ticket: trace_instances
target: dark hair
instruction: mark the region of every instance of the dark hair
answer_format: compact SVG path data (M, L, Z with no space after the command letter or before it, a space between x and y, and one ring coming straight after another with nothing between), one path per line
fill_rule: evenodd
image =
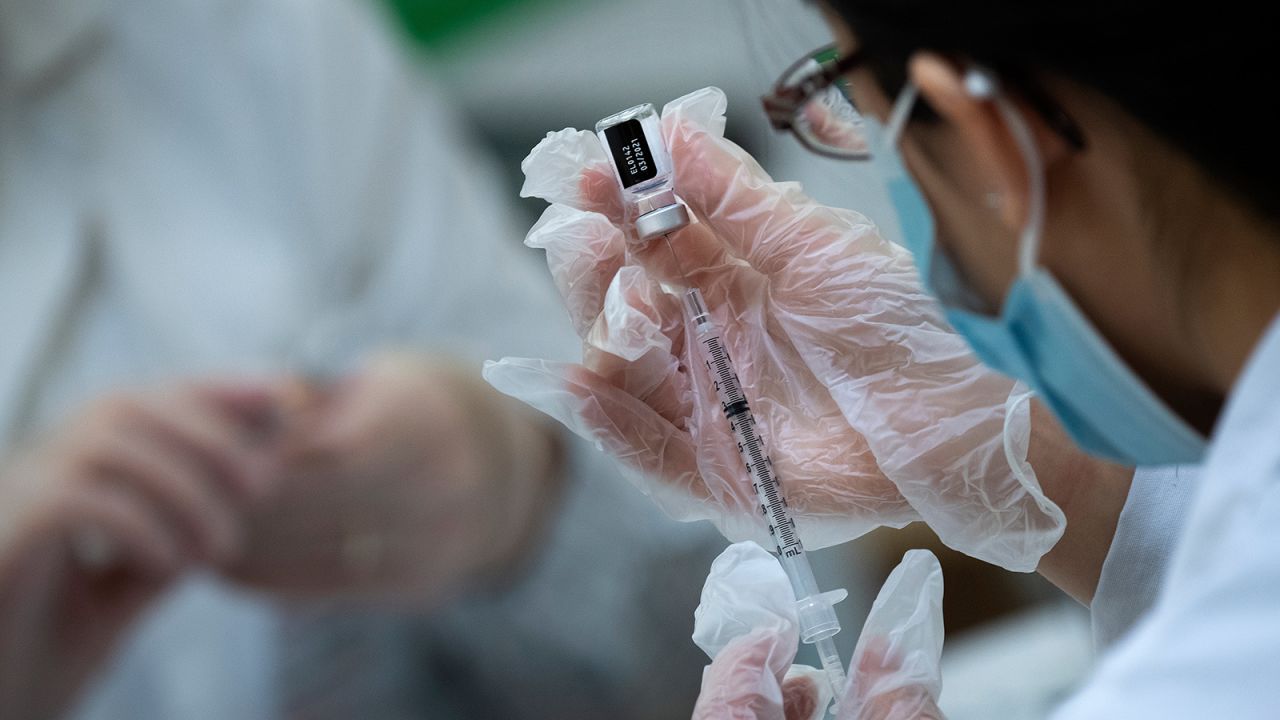
M1277 102L1271 93L1278 64L1274 54L1280 29L1265 10L1250 13L1245 7L1266 7L1234 0L1222 0L1185 12L1174 3L1145 0L1096 0L1048 2L1044 0L827 0L828 6L848 23L879 82L891 96L905 83L906 64L912 52L926 49L984 64L1009 81L1015 92L1020 84L1053 74L1100 92L1182 152L1255 211L1274 222L1280 219L1280 184L1276 181L1278 149L1269 138L1278 122L1266 108Z

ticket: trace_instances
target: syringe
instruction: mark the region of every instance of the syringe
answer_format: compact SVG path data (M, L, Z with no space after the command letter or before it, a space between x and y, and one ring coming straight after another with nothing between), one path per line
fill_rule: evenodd
M674 193L672 163L661 135L659 118L652 105L639 105L599 121L595 130L605 148L630 210L638 215L633 223L638 239L648 241L664 237L686 286L685 299L700 356L706 366L774 542L779 560L789 578L796 598L800 640L814 645L836 698L844 692L845 678L843 666L832 638L841 630L833 606L848 595L844 590L820 592L788 506L781 485L721 333L708 311L701 293L684 274L669 235L691 223L689 215Z
M685 302L693 327L701 357L711 378L724 414L737 443L738 450L758 498L781 563L788 576L796 597L801 641L814 645L836 698L844 692L845 681L844 668L832 638L842 629L832 606L848 596L845 590L820 592L772 461L742 388L741 383L719 329L709 314L700 290L686 283ZM663 235L674 258L676 253L668 235Z

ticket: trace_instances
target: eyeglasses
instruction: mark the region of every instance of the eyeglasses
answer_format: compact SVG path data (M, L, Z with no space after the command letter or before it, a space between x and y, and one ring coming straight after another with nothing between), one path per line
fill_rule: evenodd
M865 63L866 57L857 52L841 57L835 45L828 45L814 51L795 63L782 74L770 92L762 97L763 106L774 130L791 132L804 147L817 154L842 160L869 160L872 150L864 116L859 112L849 95L845 76ZM1076 151L1083 150L1086 142L1077 124L1046 94L1033 83L1018 77L1004 76L1004 80L1016 86L1021 97Z
M776 82L771 92L761 98L771 125L778 131L790 131L804 147L817 154L838 159L865 160L870 158L870 147L865 130L864 119L846 93L844 76L863 63L863 56L857 53L841 57L834 44L816 50L789 67Z

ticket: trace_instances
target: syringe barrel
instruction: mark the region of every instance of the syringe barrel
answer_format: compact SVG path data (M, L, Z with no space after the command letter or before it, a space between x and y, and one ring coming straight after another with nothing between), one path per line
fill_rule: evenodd
M698 289L694 288L686 292L685 303L695 330L697 344L734 437L740 454L760 503L760 509L769 526L779 558L790 580L796 597L801 639L806 643L813 643L837 634L841 628L832 605L832 599L820 592L790 513L780 482L776 475L763 438L758 433L756 423L727 349Z
M803 554L803 549L763 437L759 434L756 422L727 348L707 310L700 291L695 288L686 292L686 305L691 315L696 335L695 341L737 446L738 451L760 503L760 508L779 555L784 557Z

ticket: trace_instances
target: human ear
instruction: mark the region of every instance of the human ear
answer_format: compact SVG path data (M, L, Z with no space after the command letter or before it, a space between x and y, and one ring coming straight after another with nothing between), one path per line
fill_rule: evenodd
M1028 219L1030 186L1025 158L1014 136L997 107L991 93L984 92L981 82L967 82L965 71L937 53L919 52L912 56L909 63L910 78L928 104L968 147L968 155L976 165L977 174L991 184L984 191L997 194L1001 221L1013 232L1020 230ZM1044 124L1038 114L1020 107L1024 119L1030 127L1046 170L1069 156L1070 150L1062 139Z

